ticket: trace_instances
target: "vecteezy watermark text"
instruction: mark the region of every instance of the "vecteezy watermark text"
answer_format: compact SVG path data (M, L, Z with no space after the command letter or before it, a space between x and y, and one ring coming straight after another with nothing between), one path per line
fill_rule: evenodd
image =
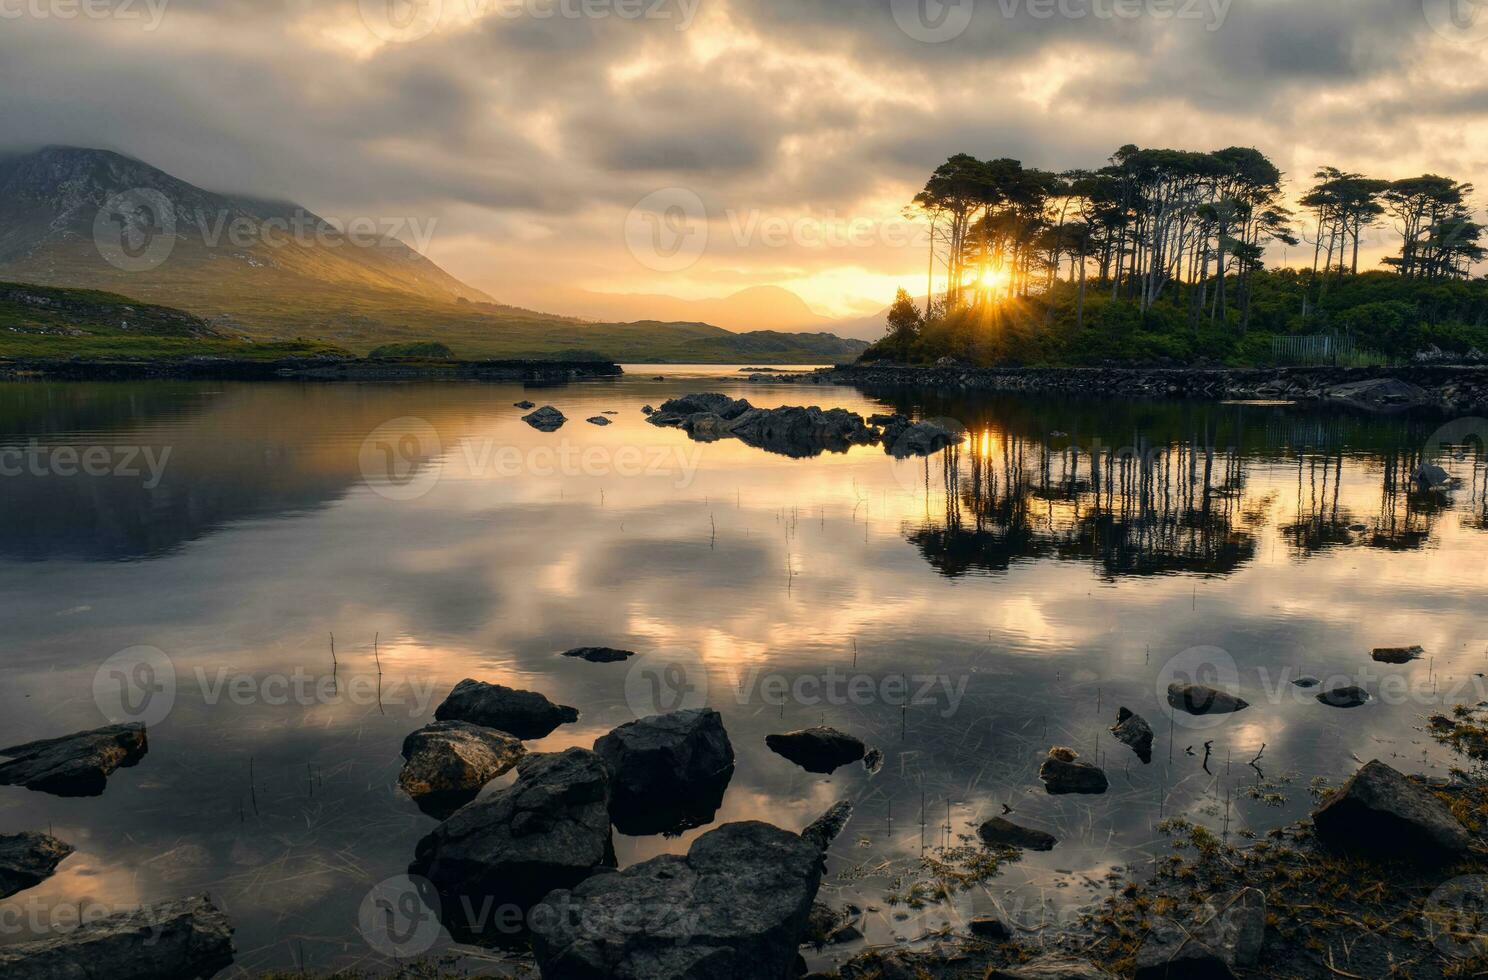
M673 21L677 31L689 29L702 0L357 0L363 24L376 38L389 43L409 43L427 37L445 23L466 23L492 17L508 19L552 20L604 19Z
M890 0L891 12L898 27L911 38L926 43L940 43L955 40L969 29L979 8L1007 22L1022 19L1084 21L1133 21L1143 19L1159 21L1188 21L1200 23L1210 32L1219 30L1227 19L1234 0ZM1442 0L1446 2L1464 2L1460 0Z
M105 20L134 21L143 22L143 31L154 31L161 26L170 0L0 0L0 20L18 20L22 19L67 21L84 20L100 21Z
M0 446L0 477L71 477L80 475L94 477L143 478L142 487L154 490L160 483L172 452L172 446L159 447L130 445L81 447L70 445L44 446L33 437L23 446Z

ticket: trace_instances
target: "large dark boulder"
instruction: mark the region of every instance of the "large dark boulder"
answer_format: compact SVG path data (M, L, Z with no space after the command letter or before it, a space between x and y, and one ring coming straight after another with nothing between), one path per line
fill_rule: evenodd
M736 399L721 393L697 393L682 396L663 402L656 414L664 416L673 416L686 417L698 414L713 414L727 420L736 419L752 408L749 402L743 399Z
M786 406L769 410L753 410L736 419L730 427L730 433L749 445L794 458L813 457L827 451L843 453L853 446L871 444L878 439L877 431L868 427L860 415L841 408L823 410L818 407Z
M1105 793L1108 788L1108 779L1103 770L1096 766L1076 761L1077 755L1073 750L1055 746L1041 765L1039 775L1049 795L1087 794L1092 795Z
M819 726L787 733L767 735L766 742L768 748L810 772L828 774L845 765L862 760L868 749L860 739L831 727Z
M1126 708L1119 708L1117 723L1110 729L1117 739L1130 747L1144 764L1151 763L1154 734L1150 725L1145 719Z
M734 769L734 752L718 711L701 707L652 716L622 725L595 741L593 750L604 760L611 774L611 815L616 828L626 834L637 835L674 832L704 825L714 818Z
M1201 715L1237 712L1250 706L1248 702L1232 694L1205 685L1175 682L1169 685L1167 692L1167 699L1170 706L1194 715Z
M820 851L825 852L845 827L854 812L854 806L851 801L843 800L834 804L819 817L801 831L801 836L814 844Z
M452 934L469 927L467 923L454 921L462 907L480 908L488 900L496 906L528 908L554 887L571 887L600 870L615 865L608 801L608 770L597 754L573 747L563 752L527 755L517 766L518 778L514 785L463 807L419 842L409 873L427 878L439 892Z
M982 824L978 830L978 834L983 843L993 846L1009 846L1038 851L1050 851L1058 843L1057 838L1045 832L1015 824L1001 817L993 817Z
M700 836L685 855L661 855L618 872L595 875L575 887L551 892L530 917L534 952L544 978L580 980L619 978L663 980L790 980L796 976L797 953L820 882L820 852L812 842L767 823L750 821L727 824Z
M0 750L0 756L7 757L0 765L0 785L22 785L29 789L67 797L97 796L103 793L109 776L117 769L130 767L138 763L149 750L145 727L136 723L109 726L57 738L27 743Z
M1311 815L1317 835L1327 845L1362 856L1410 858L1426 862L1449 861L1467 853L1472 837L1441 800L1385 763L1372 759Z
M521 740L507 733L461 721L436 721L409 735L403 743L402 754L406 761L399 777L399 786L429 814L444 817L473 799L484 785L510 770L526 753Z
M233 962L232 927L226 916L204 896L144 908L99 919L62 934L32 942L0 947L0 975L9 980L156 980L189 980L212 976Z
M76 850L73 846L46 834L25 832L17 834L0 835L0 899L6 898L40 883L53 875L58 865Z
M520 739L535 739L545 737L560 725L576 721L580 714L572 707L555 704L542 694L468 679L459 682L435 712L436 720L458 720L506 732Z

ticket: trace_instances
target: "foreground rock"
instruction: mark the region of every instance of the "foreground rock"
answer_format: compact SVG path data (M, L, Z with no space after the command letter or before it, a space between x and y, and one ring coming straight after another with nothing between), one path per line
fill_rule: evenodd
M226 916L203 896L113 915L44 940L0 947L0 975L10 980L176 980L210 977L232 963L233 955L232 928Z
M1250 706L1248 702L1236 696L1204 685L1176 682L1169 685L1167 692L1168 703L1173 707L1195 715L1201 715L1237 712Z
M771 750L810 772L828 774L845 765L862 760L867 752L865 744L855 737L830 727L820 726L788 733L767 735L766 744Z
M545 898L541 915L532 915L533 950L544 978L583 980L620 977L653 980L753 980L787 980L796 976L797 953L820 882L820 864L818 848L800 836L760 821L727 824L698 837L685 856L668 853L618 872L598 874L570 889L558 889Z
M1108 787L1108 780L1104 771L1093 765L1076 761L1078 754L1069 748L1054 747L1040 767L1039 776L1044 783L1047 792L1052 795L1084 794L1091 795L1105 793Z
M838 909L816 900L811 907L804 937L805 942L816 947L840 944L860 939L864 936L858 924L863 911L855 905L844 905Z
M1418 659L1424 655L1424 649L1418 645L1409 647L1385 648L1375 648L1370 655L1375 662L1394 664L1399 665L1408 663Z
M599 870L616 865L610 825L608 771L598 754L574 747L563 752L529 755L518 763L516 784L465 806L419 842L409 873L426 877L442 896L450 932L466 935L475 925L459 920L466 903L478 910L486 900L527 910L553 888L572 887Z
M572 707L556 704L540 693L516 689L466 678L459 682L436 710L435 718L439 720L456 720L502 731L525 740L545 737L560 725L576 721L580 714Z
M635 656L635 652L605 647L580 647L565 651L562 655L569 658L581 659L593 663L605 663L620 662Z
M566 423L567 419L559 410L550 405L538 409L522 417L525 422L534 428L546 432L556 431Z
M446 816L473 799L487 783L510 770L526 754L521 740L507 733L461 721L448 720L434 722L406 737L401 754L407 760L399 776L400 787L426 811L438 816Z
M1429 861L1451 860L1465 854L1471 845L1471 836L1443 802L1393 768L1373 759L1311 815L1316 832L1321 841L1337 849L1371 857L1403 857Z
M978 829L978 834L983 843L994 846L1009 846L1038 851L1050 851L1058 842L1057 838L1045 832L1020 826L1000 817L994 817L984 822Z
M27 743L0 750L6 760L0 764L0 785L21 785L29 789L68 797L102 795L109 777L116 769L134 766L149 751L144 725L131 723L116 725L57 738Z
M1331 707L1350 708L1362 706L1370 700L1370 695L1362 688L1355 686L1343 686L1331 688L1316 695L1316 699L1320 702Z
M73 846L46 834L26 832L12 835L0 835L0 899L6 898L40 883L53 875L58 865L75 850Z
M992 969L987 975L987 980L1110 980L1110 976L1097 968L1088 960L1061 953L1049 953L1022 964Z
M594 741L594 751L605 761L611 775L610 811L614 823L623 834L638 835L680 831L712 822L734 771L734 752L718 711L709 708L683 710L644 718L621 726Z
M1154 734L1148 722L1125 707L1119 707L1117 723L1110 730L1118 740L1132 748L1144 764L1150 764L1152 756L1152 749Z

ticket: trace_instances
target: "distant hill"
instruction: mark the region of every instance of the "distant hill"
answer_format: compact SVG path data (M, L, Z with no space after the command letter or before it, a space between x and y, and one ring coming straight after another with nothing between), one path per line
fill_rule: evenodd
M579 348L619 359L662 359L816 361L852 358L864 345L834 338L739 334L698 322L596 323L503 305L445 272L396 236L410 232L394 223L342 230L299 204L206 191L141 161L106 150L51 147L0 160L0 281L109 291L139 302L178 308L206 321L215 332L270 341L312 338L362 353L382 344L439 341L462 357L543 356Z
M562 296L562 309L586 318L598 320L631 320L635 319L704 322L735 331L756 331L820 332L827 329L833 321L816 313L795 292L776 286L754 286L723 297L692 300L657 294L602 293L579 290Z

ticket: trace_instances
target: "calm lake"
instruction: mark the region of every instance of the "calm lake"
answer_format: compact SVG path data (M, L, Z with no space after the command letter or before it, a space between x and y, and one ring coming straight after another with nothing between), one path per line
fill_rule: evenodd
M417 841L436 825L396 788L401 742L465 676L540 691L582 714L529 749L579 747L642 713L705 702L722 712L738 763L714 823L757 818L797 831L840 798L856 802L855 816L833 846L821 898L869 907L867 942L911 938L992 911L1035 929L1107 894L1113 868L1147 865L1170 846L1158 823L1183 816L1236 839L1304 817L1316 777L1339 782L1367 759L1444 777L1454 761L1421 730L1433 710L1488 699L1488 471L1475 447L1453 448L1479 421L1437 435L1446 418L1368 417L1291 406L868 395L855 389L746 383L734 368L632 367L624 378L537 389L495 384L26 383L0 385L0 596L0 746L98 727L123 708L149 721L150 754L89 800L0 787L0 833L47 829L79 848L51 880L0 904L0 942L71 926L77 915L208 892L235 920L238 972L392 964L359 931L359 912L372 886L405 872ZM713 389L762 405L805 404L958 419L971 433L961 448L898 461L874 445L799 460L647 424L641 406ZM1062 843L938 895L934 861L966 869L966 835L1007 806L1012 820L1056 834ZM813 776L765 747L765 736L825 722L884 751L884 765ZM1104 796L1047 796L1036 773L1050 745L1066 745L1105 767L1112 785ZM1163 695L1172 679L1232 684L1252 706L1236 715L1173 718ZM1148 719L1157 736L1150 765L1108 733L1123 705ZM687 847L705 827L674 836L615 837L620 865ZM110 662L154 665L150 703L123 703L105 662ZM1294 678L1360 684L1376 697L1356 710L1326 707ZM1461 480L1450 492L1417 492L1409 476L1425 455ZM549 434L521 422L523 399L560 408L569 423ZM630 663L588 663L558 656L580 644L637 650ZM1372 648L1420 644L1424 656L1403 666L1373 663ZM815 967L859 952L862 942L808 957Z

